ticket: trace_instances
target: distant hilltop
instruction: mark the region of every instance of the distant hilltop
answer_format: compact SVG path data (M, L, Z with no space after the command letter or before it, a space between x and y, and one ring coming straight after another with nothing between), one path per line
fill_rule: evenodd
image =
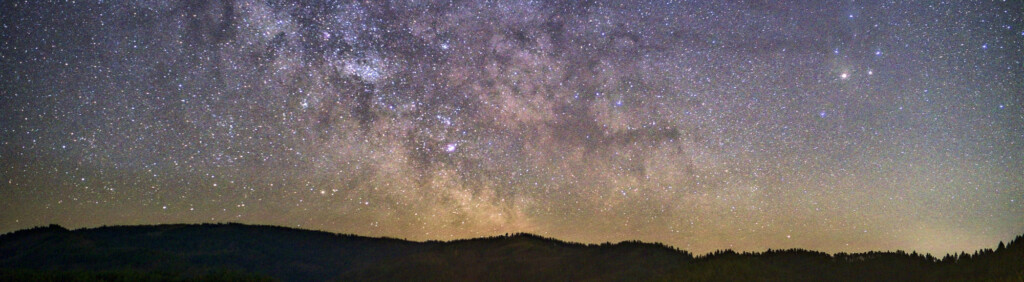
M521 234L444 242L417 242L388 238L373 238L281 227L232 224L121 226L71 230L55 225L34 228L0 235L0 280L31 281L104 280L274 280L297 281L348 280L444 280L448 281L511 280L704 280L989 280L1024 281L1024 236L1019 236L1007 244L969 254L949 255L943 258L904 252L873 252L835 255L799 249L775 250L759 253L739 253L727 250L698 256L660 244L631 241L614 244L585 244L566 242L530 234Z

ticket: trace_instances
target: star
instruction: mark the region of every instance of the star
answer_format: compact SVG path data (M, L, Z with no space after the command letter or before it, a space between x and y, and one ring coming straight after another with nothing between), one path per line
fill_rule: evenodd
M0 217L0 233L54 223L73 228L126 224L237 221L314 228L325 231L426 240L444 240L524 232L589 243L620 240L650 240L700 253L719 249L816 248L826 252L903 249L937 253L968 251L990 246L1024 227L1024 204L1007 195L1024 195L1024 180L1006 172L1024 171L1024 150L1020 150L1020 63L1013 59L1024 44L1018 14L998 12L1024 10L1021 1L931 3L907 0L879 6L814 2L749 5L743 2L706 5L688 1L509 1L494 6L485 1L344 1L329 5L297 0L203 1L3 1L2 39L3 68L0 103ZM169 207L189 207L185 215Z

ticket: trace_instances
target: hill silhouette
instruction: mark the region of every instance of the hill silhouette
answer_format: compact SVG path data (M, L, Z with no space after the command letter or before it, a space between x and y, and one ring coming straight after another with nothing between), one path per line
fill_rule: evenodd
M853 254L830 254L799 249L771 250L761 253L738 253L726 250L698 256L657 243L627 242L592 245L566 242L529 234L521 234L444 242L416 242L387 238L373 238L281 227L234 224L204 224L195 225L125 226L70 230L54 225L18 231L0 236L0 280L62 281L75 280L272 280L299 281L322 280L689 280L985 280L1024 281L1024 236L1019 236L1008 244L970 254L948 255L943 258L904 252L873 252Z

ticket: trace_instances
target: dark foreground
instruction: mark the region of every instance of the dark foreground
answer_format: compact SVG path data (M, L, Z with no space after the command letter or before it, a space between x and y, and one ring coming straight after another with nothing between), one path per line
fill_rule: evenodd
M446 242L413 242L395 239L362 237L279 227L220 224L106 227L70 231L55 225L0 235L0 281L137 280L395 280L438 280L455 281L478 280L744 280L915 280L971 280L1024 281L1024 235L997 249L942 258L897 252L876 252L832 255L806 250L772 250L762 253L739 253L723 251L699 257L663 245L635 242L595 245L569 243L527 234Z

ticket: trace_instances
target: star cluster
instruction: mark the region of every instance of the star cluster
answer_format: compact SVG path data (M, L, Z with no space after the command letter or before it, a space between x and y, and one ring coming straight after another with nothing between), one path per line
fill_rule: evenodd
M634 240L657 241L699 253L717 249L757 250L795 247L832 251L904 249L941 253L989 247L1024 231L1024 5L1019 1L324 1L256 0L218 1L3 1L0 31L0 232L53 223L74 227L125 224L233 221L422 240L464 238L523 231L580 242Z

